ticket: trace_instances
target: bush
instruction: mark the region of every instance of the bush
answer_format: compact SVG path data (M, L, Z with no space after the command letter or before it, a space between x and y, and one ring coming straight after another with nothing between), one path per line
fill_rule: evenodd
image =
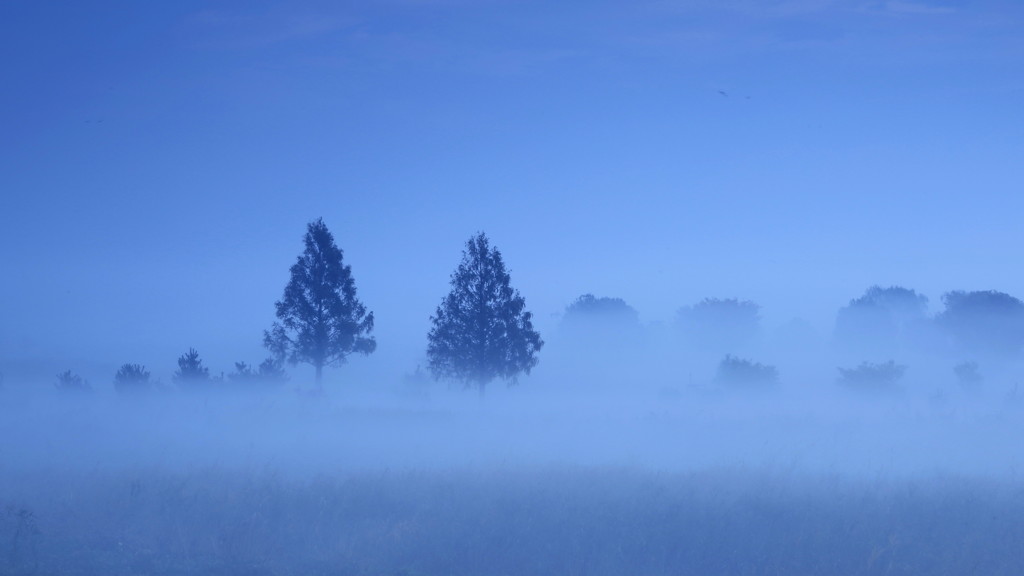
M54 386L61 392L72 393L91 392L92 388L87 380L69 370L57 375L57 379Z
M227 376L229 382L246 387L258 385L280 386L285 384L289 379L280 361L268 357L254 370L249 364L242 362L235 362L235 371Z
M146 370L144 366L137 364L125 363L118 371L115 375L114 382L114 386L116 391L123 394L135 394L151 390L152 384L149 379L151 374Z
M838 368L840 374L839 383L850 388L869 390L887 390L896 389L898 381L902 378L906 370L906 366L897 365L894 361L890 360L886 362L877 364L863 361L858 367L850 369Z
M734 386L761 386L778 384L778 372L775 367L754 362L727 354L719 364L715 379L717 383Z
M958 364L952 368L958 383L961 387L972 389L976 388L982 383L983 379L979 370L979 364L974 361L969 361Z
M200 388L210 384L211 380L208 368L204 367L198 353L194 348L190 348L188 352L179 357L177 361L178 369L172 377L174 383L183 388Z

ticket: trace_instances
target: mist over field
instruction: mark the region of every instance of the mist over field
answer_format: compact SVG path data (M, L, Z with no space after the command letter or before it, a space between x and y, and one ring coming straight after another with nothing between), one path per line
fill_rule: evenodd
M275 358L215 376L195 348L182 353L168 382L138 364L123 364L108 384L60 370L48 381L5 381L0 393L0 537L10 542L0 564L10 574L543 574L830 573L905 574L1017 573L1024 565L1016 543L1023 534L1024 399L1018 391L1024 303L999 291L947 292L940 313L929 313L926 298L908 288L872 286L837 311L833 335L823 337L799 323L766 330L758 303L732 298L707 298L679 309L672 324L642 323L636 310L622 299L584 294L569 302L535 354L544 360L502 379L491 372L518 360L513 353L478 362L491 348L472 337L473 327L446 330L442 311L432 316L426 365L396 376L393 369L349 370L349 363L371 363L374 351L325 368L322 380ZM499 345L513 347L517 328L500 314L516 301L516 291L499 289L506 275L480 236L470 241L446 302L472 301L469 318L487 317L487 328L503 324ZM322 263L309 254L331 253L329 234L320 250L309 243L289 283L308 282L302 297L325 293L324 302L358 300L304 279ZM266 341L296 355L305 351L282 325ZM279 318L300 327L304 317L278 305ZM473 296L497 278L486 299ZM439 338L452 338L455 348L438 346ZM355 350L351 337L338 350Z
M1024 276L1020 273L1024 140L1024 5L1007 0L610 0L603 3L483 0L71 2L0 1L0 407L0 576L581 575L1024 574Z
M788 383L771 390L728 390L711 384L665 389L640 380L625 382L629 390L545 380L539 372L514 388L493 387L485 395L428 381L349 384L317 396L283 390L190 394L172 389L144 398L110 394L62 395L51 389L4 393L0 417L0 503L4 508L0 534L9 546L1 565L10 574L472 574L581 572L590 574L771 573L777 570L816 574L964 573L982 567L986 573L1011 574L1022 567L1016 544L1024 533L1021 464L1022 406L1000 394L935 396L924 391L876 395L841 389L835 382Z
M481 399L477 394L433 385L427 389L333 393L326 397L307 397L287 390L269 394L187 396L170 392L149 398L61 397L51 393L5 394L2 442L5 468L35 470L114 470L153 467L179 471L208 466L234 470L273 468L285 476L298 478L366 470L524 468L565 465L596 466L633 466L644 469L684 472L712 468L735 468L858 478L922 478L941 473L1015 481L1024 453L1019 440L1022 425L1020 402L1000 395L979 398L955 393L942 397L924 393L878 398L838 389L832 382L818 390L728 391L693 387L678 390L610 391L494 389Z

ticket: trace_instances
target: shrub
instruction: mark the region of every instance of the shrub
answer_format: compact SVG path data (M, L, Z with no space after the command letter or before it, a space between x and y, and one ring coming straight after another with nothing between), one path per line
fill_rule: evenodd
M268 357L255 369L245 362L235 362L235 371L227 376L229 382L246 387L254 385L265 385L280 386L286 383L289 379L280 361Z
M863 362L855 368L850 369L838 368L840 374L839 383L850 388L869 390L889 390L897 388L897 382L903 377L907 366L897 365L893 360L882 363Z
M736 386L761 386L778 384L778 372L777 367L761 364L727 354L719 364L716 374L715 381L722 384Z
M134 394L148 391L152 388L152 384L149 379L151 374L146 370L144 366L137 364L126 363L116 372L114 380L114 386L116 391L123 394Z
M55 387L61 392L72 393L91 392L92 388L88 381L83 378L79 375L74 373L70 370L65 371L65 372L58 374L56 378Z
M177 361L178 369L172 377L173 382L182 388L199 388L209 384L211 381L208 368L204 367L198 353L194 348L190 348L188 352L179 357Z
M979 370L979 364L974 361L965 361L953 367L953 371L957 379L959 385L965 388L977 388L983 380Z

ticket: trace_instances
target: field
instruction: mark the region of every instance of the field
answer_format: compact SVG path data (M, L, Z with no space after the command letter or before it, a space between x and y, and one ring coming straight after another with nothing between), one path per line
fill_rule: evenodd
M571 410L558 399L521 398L508 393L481 400L463 395L399 403L377 399L220 398L126 400L113 398L10 399L3 412L0 475L0 573L13 575L248 575L805 574L1024 574L1024 483L1017 479L1019 414L992 404L965 413L923 403L873 402L845 411L764 398L593 402Z

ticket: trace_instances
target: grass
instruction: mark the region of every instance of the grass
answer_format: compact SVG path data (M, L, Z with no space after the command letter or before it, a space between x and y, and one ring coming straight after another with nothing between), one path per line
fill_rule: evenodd
M858 482L823 476L815 478L738 469L694 473L643 471L632 467L551 467L448 471L389 470L289 480L269 470L208 469L177 472L148 469L64 474L33 472L5 474L0 498L6 511L0 523L0 573L14 575L396 575L580 575L957 574L1024 574L1024 489L1014 483L937 477L926 480Z
M1015 472L1024 465L1018 441L1024 431L1019 407L980 394L936 404L921 394L879 398L837 393L808 399L781 386L765 395L683 393L676 397L532 394L498 391L484 399L455 392L423 400L352 394L334 399L281 394L255 397L4 395L0 404L0 576L78 576L557 575L773 575L1024 574L1024 485Z

